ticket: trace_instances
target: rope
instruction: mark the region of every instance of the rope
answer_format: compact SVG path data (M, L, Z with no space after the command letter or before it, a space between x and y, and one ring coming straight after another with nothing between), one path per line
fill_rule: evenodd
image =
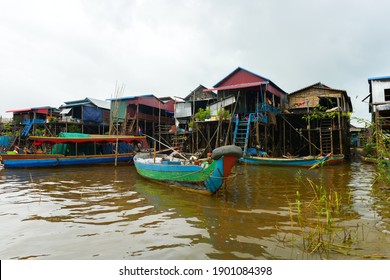
M283 115L281 115L284 120L293 128L293 130L300 134L300 136L301 136L311 145L319 151L320 151L322 150L315 145L315 144L310 141L302 134L296 131L296 128L288 121L287 120Z
M153 140L158 142L169 149L174 151L178 153L183 159L188 160L186 157L176 150L169 146L154 138L146 134L143 134L143 135L152 139Z

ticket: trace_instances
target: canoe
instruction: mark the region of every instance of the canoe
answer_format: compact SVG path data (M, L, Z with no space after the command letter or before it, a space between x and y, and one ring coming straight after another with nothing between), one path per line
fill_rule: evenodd
M332 165L339 164L343 163L345 158L344 154L337 154L333 155L333 154L327 159L325 164L328 165Z
M366 163L373 164L374 164L378 163L378 159L375 157L362 157L362 161Z
M211 158L200 163L195 160L190 160L182 158L178 158L173 155L163 155L151 152L143 153L144 152L137 153L134 157L134 164L139 175L146 178L166 184L183 187L189 190L202 192L208 194L214 194L223 184L231 173L231 171L238 158L242 156L242 148L232 145L217 148L212 151Z
M78 165L114 164L132 161L134 154L134 149L133 144L142 143L143 147L147 147L147 143L145 137L141 136L115 136L99 135L77 134L69 134L64 133L62 137L45 137L31 136L30 139L36 147L46 144L52 146L51 153L35 153L29 154L9 153L0 155L1 162L5 168L23 168L50 167Z
M248 156L239 158L239 162L241 163L253 165L259 165L282 166L288 166L307 167L311 167L319 165L326 162L329 159L330 155L323 157L308 156L304 157L289 157L283 158L285 157L275 158L270 157L252 156Z

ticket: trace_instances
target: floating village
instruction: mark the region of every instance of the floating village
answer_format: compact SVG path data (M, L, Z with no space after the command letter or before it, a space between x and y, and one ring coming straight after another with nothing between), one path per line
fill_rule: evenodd
M359 152L363 159L375 162L379 156L375 148L364 149L368 142L379 143L378 135L390 135L390 77L368 78L369 91L363 101L368 103L367 109L372 115L371 127L358 128L351 125L352 102L346 90L333 88L320 82L315 83L290 93L286 92L271 80L239 67L210 88L200 85L183 98L173 97L158 97L153 94L123 97L123 88L116 88L115 97L103 100L88 97L78 100L66 101L58 108L47 106L19 109L10 109L6 112L14 114L11 120L0 119L0 143L2 168L56 167L74 165L133 163L141 176L214 194L227 178L235 164L294 166L305 166L309 168L346 162Z

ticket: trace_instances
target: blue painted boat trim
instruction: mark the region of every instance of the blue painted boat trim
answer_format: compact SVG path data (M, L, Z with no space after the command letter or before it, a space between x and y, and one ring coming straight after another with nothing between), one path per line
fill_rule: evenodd
M65 157L60 158L40 159L26 159L4 160L2 162L6 168L22 168L45 167L64 166L77 165L89 165L96 164L115 163L115 158L116 157L100 157L96 158L90 157L81 158ZM128 162L132 160L133 156L128 156L126 157L118 157L116 160L118 162Z
M264 158L252 157L243 157L239 159L240 164L241 163L245 163L255 165L261 165L282 166L311 166L318 163L322 161L322 159L270 159L268 160Z

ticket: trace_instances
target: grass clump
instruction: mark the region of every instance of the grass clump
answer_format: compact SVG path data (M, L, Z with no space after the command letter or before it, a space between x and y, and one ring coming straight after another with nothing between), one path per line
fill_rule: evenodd
M300 175L297 177L304 186L310 190L310 197L313 197L308 201L303 200L303 195L298 191L296 192L295 203L290 203L290 214L291 224L298 227L302 241L303 251L309 254L318 254L322 257L329 257L329 254L333 252L344 254L348 254L348 250L352 249L351 245L356 241L358 234L357 235L358 227L350 228L346 228L339 225L340 219L342 212L342 196L337 192L332 190L328 190L321 184L318 185L309 179L305 182L302 181Z

